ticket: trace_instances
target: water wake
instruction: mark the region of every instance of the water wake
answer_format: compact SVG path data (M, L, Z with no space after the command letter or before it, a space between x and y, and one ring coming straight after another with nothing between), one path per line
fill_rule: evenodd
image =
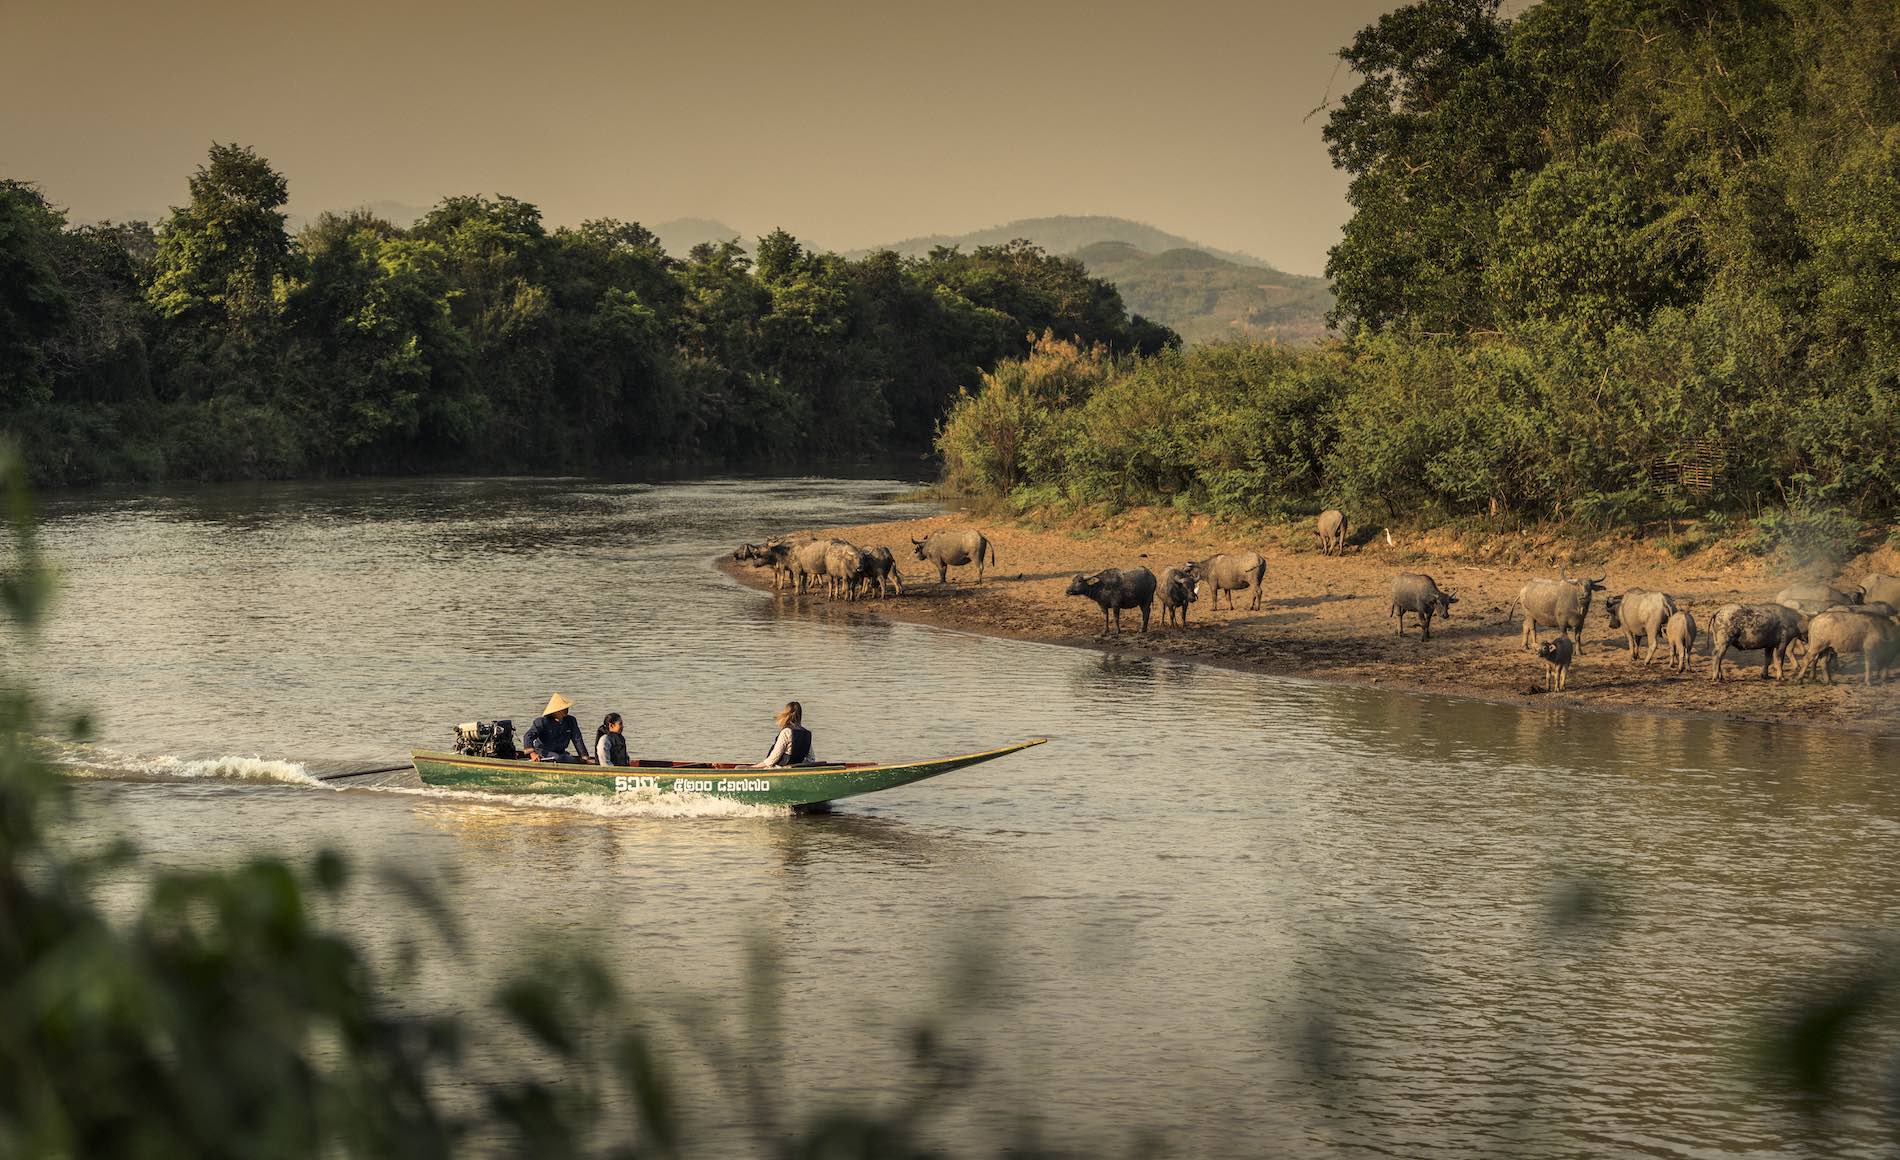
M48 758L72 775L122 779L127 777L151 780L202 781L208 780L312 786L324 785L302 763L252 756L224 755L202 758L189 758L172 755L146 756L125 753L97 745L61 743Z
M401 794L438 800L517 808L562 810L608 818L763 818L791 816L791 806L752 804L733 799L697 794L678 794L647 789L612 795L504 795L421 786L378 785L365 788L373 792Z

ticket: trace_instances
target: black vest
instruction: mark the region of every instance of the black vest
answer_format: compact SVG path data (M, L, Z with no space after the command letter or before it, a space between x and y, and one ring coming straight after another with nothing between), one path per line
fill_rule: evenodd
M792 733L791 743L788 752L781 760L781 765L795 765L805 763L808 759L811 752L811 732L801 726L794 725L789 727Z
M626 766L630 764L629 753L624 734L610 731L600 734L597 744L597 758L601 765Z

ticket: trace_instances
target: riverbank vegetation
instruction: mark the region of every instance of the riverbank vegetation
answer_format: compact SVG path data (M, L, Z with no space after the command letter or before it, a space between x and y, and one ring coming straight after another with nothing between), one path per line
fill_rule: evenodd
M1359 82L1331 111L1323 136L1350 181L1352 217L1330 259L1338 336L1315 349L1233 344L1133 357L1055 332L1025 357L999 365L958 402L938 436L949 486L1020 506L1169 504L1192 511L1272 517L1342 505L1371 521L1432 523L1471 517L1611 523L1704 513L1753 519L1762 535L1845 544L1900 509L1900 176L1900 10L1875 2L1658 5L1551 0L1507 21L1490 0L1423 0L1380 18L1341 53Z
M1179 341L1169 330L1127 314L1115 288L1070 260L1019 243L901 258L885 251L854 260L812 251L781 230L759 239L755 260L734 242L698 246L678 261L641 225L605 219L550 230L534 205L510 197L450 196L407 230L363 212L324 215L293 236L286 228L287 179L248 147L218 144L190 181L190 202L159 223L72 225L44 191L20 181L0 181L0 421L19 440L37 480L58 485L116 479L245 478L417 469L540 470L647 462L755 463L922 452L957 387L1027 346L1026 335L1049 328L1119 352L1154 352Z

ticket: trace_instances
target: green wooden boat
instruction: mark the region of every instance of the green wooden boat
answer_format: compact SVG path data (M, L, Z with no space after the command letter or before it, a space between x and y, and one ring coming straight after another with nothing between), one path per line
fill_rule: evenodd
M611 795L646 791L707 795L766 805L810 806L909 784L1045 743L1047 738L1037 738L995 749L957 756L892 764L867 762L817 764L756 769L742 763L642 760L626 768L476 757L433 751L412 751L412 761L421 780L430 786L492 793L565 796L583 794Z

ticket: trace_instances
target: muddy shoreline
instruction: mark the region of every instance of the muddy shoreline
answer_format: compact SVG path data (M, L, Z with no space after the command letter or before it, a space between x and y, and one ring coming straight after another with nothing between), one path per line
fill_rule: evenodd
M1437 693L1515 705L1813 726L1864 734L1900 737L1900 682L1864 687L1837 676L1833 686L1762 680L1760 653L1728 654L1723 683L1711 682L1705 638L1687 676L1669 671L1665 645L1649 665L1630 659L1625 636L1594 606L1566 692L1544 693L1542 664L1520 645L1521 623L1508 615L1517 590L1527 579L1558 572L1535 557L1566 552L1562 546L1517 543L1482 560L1460 545L1409 535L1364 537L1341 556L1322 556L1292 528L1276 536L1198 521L1136 515L1113 523L1072 529L1034 529L953 516L821 529L772 529L787 534L827 534L865 546L890 545L907 582L905 596L838 605L856 612L986 635L1384 689ZM1146 635L1139 631L1140 611L1124 612L1121 637L1101 635L1101 613L1092 601L1063 594L1074 572L1142 564L1155 571L1217 550L1260 550L1269 561L1260 610L1241 592L1236 611L1213 611L1206 596L1191 607L1187 627L1163 627L1158 609ZM1665 590L1687 602L1704 631L1717 606L1732 601L1765 601L1797 578L1760 561L1707 554L1674 560L1662 545L1633 544L1587 564L1591 575L1607 574L1608 596L1631 586ZM979 584L972 568L953 569L950 584L938 584L935 568L914 559L907 542L935 528L973 522L992 538L998 562ZM1432 640L1422 641L1414 624L1401 639L1388 615L1390 578L1398 571L1425 571L1460 598L1451 620L1435 622ZM770 593L772 574L725 558L718 565L742 583ZM1849 566L1848 571L1894 570L1890 548ZM826 604L823 593L778 593L778 600Z

